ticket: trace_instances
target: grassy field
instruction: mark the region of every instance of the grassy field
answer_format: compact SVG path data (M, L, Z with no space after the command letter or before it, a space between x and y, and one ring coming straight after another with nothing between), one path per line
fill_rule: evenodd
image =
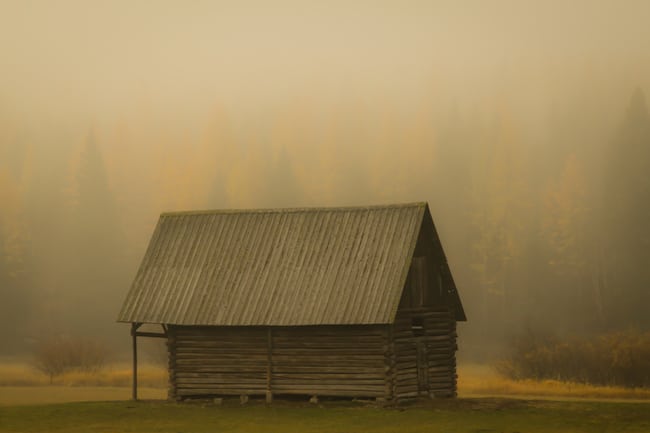
M609 432L646 433L650 431L650 403L559 402L492 399L464 399L424 402L417 405L395 408L379 408L352 402L343 403L327 402L314 406L304 403L274 402L270 407L256 401L242 407L237 400L226 401L221 407L210 404L178 404L159 402L91 402L50 405L10 406L0 407L0 432L196 432L320 432L441 432L476 433L501 432L554 433Z

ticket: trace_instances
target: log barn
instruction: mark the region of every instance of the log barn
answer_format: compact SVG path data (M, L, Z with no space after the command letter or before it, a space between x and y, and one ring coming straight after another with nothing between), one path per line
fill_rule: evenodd
M467 320L427 202L363 207L202 211L162 213L134 281L120 311L118 321L130 323L133 343L134 379L133 397L137 399L137 336L166 338L168 351L169 398L177 400L234 395L266 397L298 395L373 398L389 401L420 397L452 397L456 395L456 322ZM160 326L160 332L143 332L142 324Z

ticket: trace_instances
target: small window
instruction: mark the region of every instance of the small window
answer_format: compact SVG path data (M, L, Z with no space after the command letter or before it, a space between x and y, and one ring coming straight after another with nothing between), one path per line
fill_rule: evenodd
M417 337L419 336L423 336L424 334L424 321L422 317L413 317L411 323L411 328L413 335Z

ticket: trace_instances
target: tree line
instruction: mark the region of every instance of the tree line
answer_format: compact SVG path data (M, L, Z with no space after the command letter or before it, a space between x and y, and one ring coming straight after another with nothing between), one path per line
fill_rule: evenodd
M157 217L161 211L184 209L346 205L428 200L468 314L466 333L470 341L491 341L506 337L525 323L539 324L563 331L592 332L636 326L650 328L646 306L650 304L650 122L645 95L637 89L623 112L614 114L616 126L597 135L605 127L588 123L589 117L550 116L543 134L532 133L515 111L504 106L476 114L451 110L442 114L425 100L409 109L350 101L319 111L300 103L257 118L236 117L224 109L215 110L199 128L177 131L152 117L134 118L95 128L52 127L42 136L0 120L0 210L0 285L1 295L0 334L4 352L20 351L47 333L84 334L119 341L121 328L113 325L119 305L133 277Z

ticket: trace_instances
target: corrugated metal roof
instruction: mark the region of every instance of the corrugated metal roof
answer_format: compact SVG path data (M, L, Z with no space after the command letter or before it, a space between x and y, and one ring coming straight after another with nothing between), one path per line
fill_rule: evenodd
M397 309L427 203L364 207L261 210L228 210L170 213L162 214L136 277L120 312L118 321L188 325L274 325L361 324L392 323Z

